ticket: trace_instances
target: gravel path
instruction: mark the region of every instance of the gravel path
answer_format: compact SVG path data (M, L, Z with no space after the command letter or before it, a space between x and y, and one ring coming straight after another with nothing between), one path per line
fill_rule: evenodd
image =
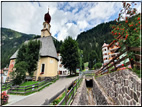
M50 85L51 86L45 88L39 92L37 92L33 94L28 96L24 96L10 95L10 97L9 102L11 103L12 104L6 104L8 105L12 105L10 106L15 105L41 105L46 101L44 100L48 98L49 99L52 97L64 88L66 87L64 86L68 86L71 82L77 78L79 77L75 77L69 78L63 77L61 78L54 83ZM13 103L10 102L12 99L14 103Z

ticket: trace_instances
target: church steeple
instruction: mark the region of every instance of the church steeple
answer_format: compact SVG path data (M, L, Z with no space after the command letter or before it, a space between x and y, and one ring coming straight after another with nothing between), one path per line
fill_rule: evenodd
M43 29L41 31L41 37L51 36L50 30L51 24L50 26L51 17L49 13L49 9L48 7L48 11L44 16L44 21L46 22L43 22Z

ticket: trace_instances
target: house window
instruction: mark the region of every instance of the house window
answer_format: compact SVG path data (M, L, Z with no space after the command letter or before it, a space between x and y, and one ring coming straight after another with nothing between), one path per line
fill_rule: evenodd
M44 74L44 72L45 64L42 64L42 66L41 73Z

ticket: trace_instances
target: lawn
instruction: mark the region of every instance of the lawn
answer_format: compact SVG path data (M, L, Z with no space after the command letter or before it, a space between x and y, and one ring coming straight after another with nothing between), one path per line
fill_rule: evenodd
M20 86L22 86L22 87L20 87L17 89L17 88L15 90L13 90L13 92L25 92L25 87L26 87L26 91L27 93L24 94L24 93L17 93L17 94L14 93L8 93L13 95L16 95L19 94L19 95L28 95L33 93L42 90L44 88L50 85L55 82L60 78L56 79L56 80L51 81L51 83L47 82L47 83L44 83L45 81L41 82L41 81L28 81L21 84ZM33 84L35 86L34 91L32 87ZM32 92L27 92L27 91L30 91L33 90ZM40 89L38 89L40 87ZM38 84L37 83L38 83ZM34 84L35 84L35 85ZM31 85L31 86L30 85ZM38 86L38 87L37 87ZM19 89L19 90L18 89ZM37 89L38 89L38 90Z
M38 83L38 81L28 81L23 83L19 86L25 86L32 85Z

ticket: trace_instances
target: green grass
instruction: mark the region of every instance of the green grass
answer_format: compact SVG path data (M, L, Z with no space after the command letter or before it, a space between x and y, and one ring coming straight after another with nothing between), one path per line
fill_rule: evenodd
M38 83L38 81L29 81L25 82L19 86L25 86L32 85Z
M60 96L62 97L57 98L53 101L52 105L57 105L65 96L65 92Z
M75 77L79 75L77 74L75 75L70 75L65 78L68 78Z
M52 105L57 105L65 96L65 92L60 96L62 97L58 97L60 98L54 100L51 104ZM73 93L73 90L74 92L74 97L76 93L76 85L74 88L74 90L73 89L72 92L68 95L67 102L69 100ZM81 81L82 83L82 78L78 83L77 88L81 87L80 86ZM69 106L71 104L72 100L69 102ZM61 104L64 105L65 105L65 101Z
M43 86L44 85L40 86L41 87L43 88L40 89L37 91L29 92L25 94L21 93L16 94L14 93L8 93L11 95L29 95L36 92L40 91L46 87L52 84L53 83L54 83L60 78L55 79L57 80L50 81L53 82L48 84L46 83L48 85L43 84L46 86L43 87L42 86ZM44 81L40 83L41 82L35 81L29 81L27 82L26 82L20 85L21 86L26 86L34 84L39 83L39 85L43 83ZM18 92L26 92L23 90L18 90ZM31 91L33 89L27 89L29 90L25 90L27 91ZM32 87L33 86L29 86L28 88ZM24 88L18 88L21 89L26 89ZM17 90L13 91L16 92L17 92ZM37 89L37 88L38 87L34 88ZM36 86L36 85L35 84L35 86Z

